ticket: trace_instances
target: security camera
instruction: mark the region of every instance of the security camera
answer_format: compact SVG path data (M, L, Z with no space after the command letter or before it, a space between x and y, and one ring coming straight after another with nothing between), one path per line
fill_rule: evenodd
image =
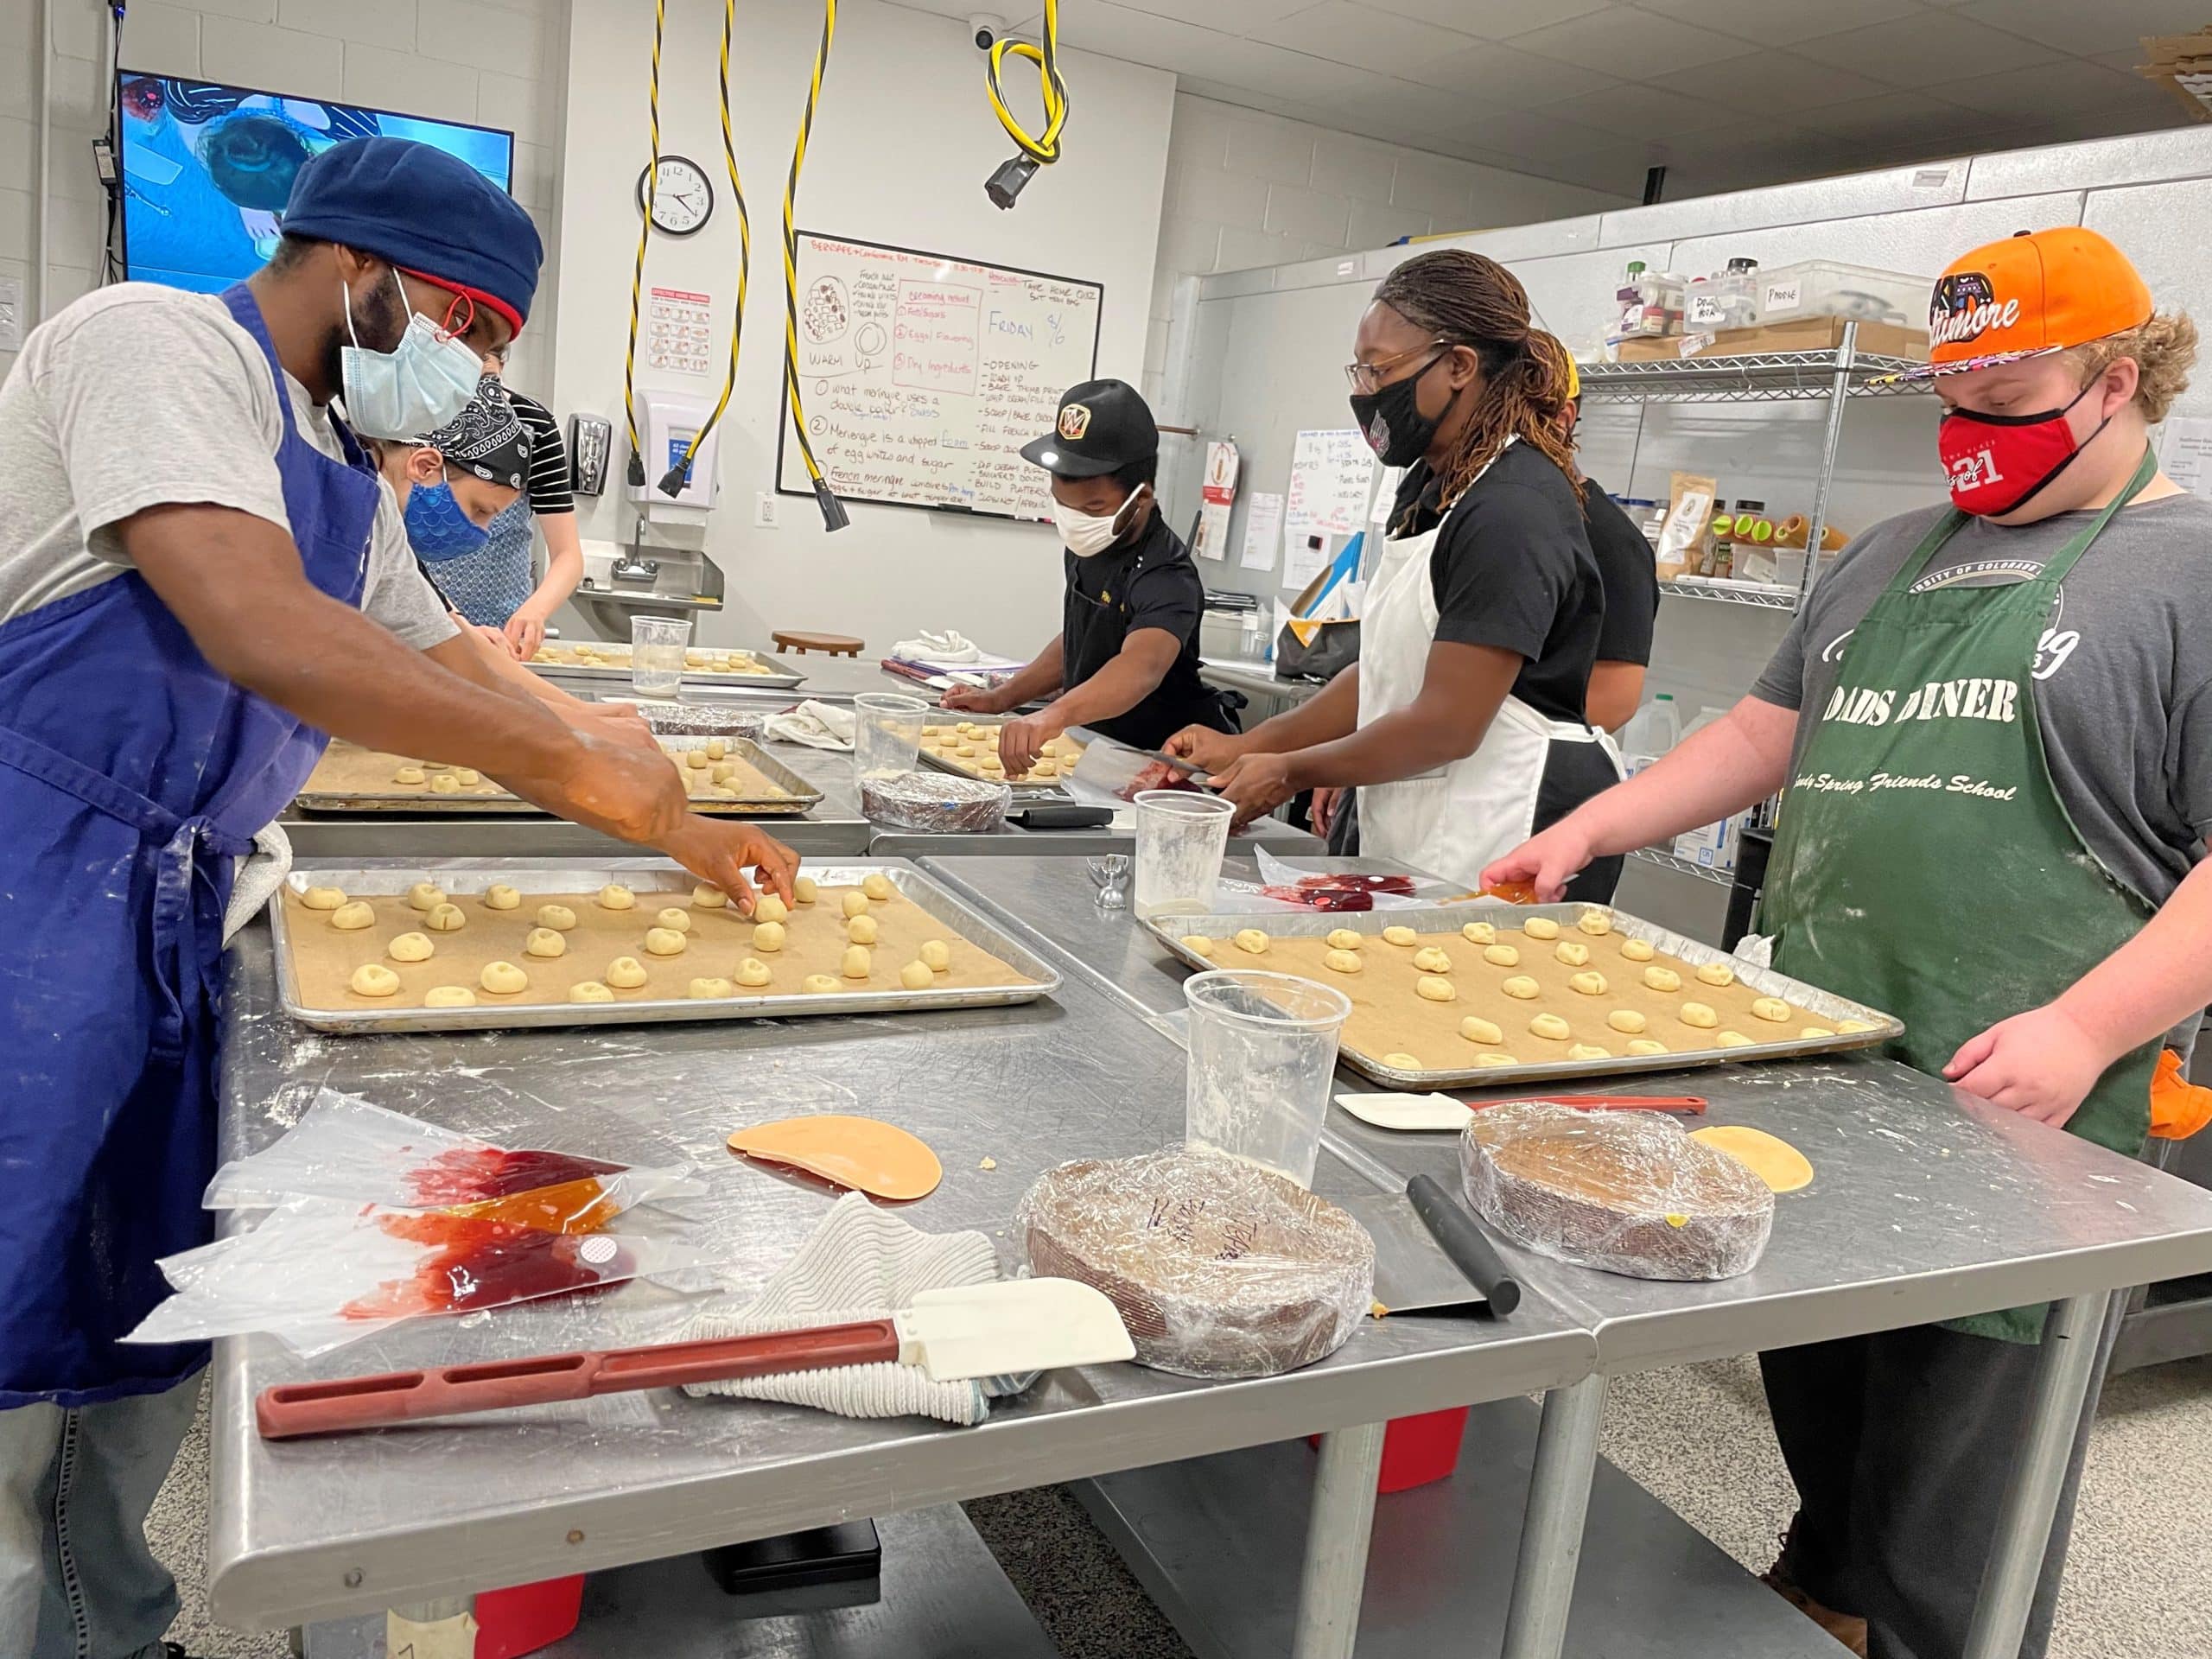
M1007 23L1001 16L988 13L970 14L968 20L975 46L979 50L988 51L1007 30Z

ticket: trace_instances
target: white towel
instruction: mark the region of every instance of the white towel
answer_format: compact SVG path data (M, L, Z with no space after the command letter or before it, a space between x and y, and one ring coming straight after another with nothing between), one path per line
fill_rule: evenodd
M810 699L801 702L793 711L769 715L764 722L764 734L772 741L790 741L823 750L847 752L853 750L856 723L853 710Z
M293 853L287 836L274 822L256 832L254 851L235 861L232 892L226 916L223 938L225 945L268 904L291 870Z
M1000 1277L996 1250L982 1232L927 1235L852 1192L840 1199L792 1259L767 1281L753 1302L710 1309L695 1319L684 1339L702 1340L887 1318L924 1290L988 1282ZM884 1363L689 1386L694 1398L713 1395L805 1405L860 1419L920 1414L964 1427L985 1420L992 1396L1020 1391L1028 1378L934 1382L919 1366Z
M979 648L957 630L935 631L923 630L917 639L896 642L891 653L894 659L936 666L961 664L978 661L982 654Z

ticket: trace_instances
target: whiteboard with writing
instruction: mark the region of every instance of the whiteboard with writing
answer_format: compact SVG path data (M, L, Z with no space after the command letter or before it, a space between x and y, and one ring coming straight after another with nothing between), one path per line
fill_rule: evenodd
M856 240L798 232L798 365L813 454L838 495L847 500L948 509L1045 522L1052 514L1047 474L1020 457L1021 445L1052 431L1062 392L1094 376L1103 287L1098 284ZM787 407L779 430L779 482L785 493L811 493Z
M1287 498L1285 524L1290 530L1349 535L1366 525L1376 455L1357 429L1329 430L1300 430L1296 435Z

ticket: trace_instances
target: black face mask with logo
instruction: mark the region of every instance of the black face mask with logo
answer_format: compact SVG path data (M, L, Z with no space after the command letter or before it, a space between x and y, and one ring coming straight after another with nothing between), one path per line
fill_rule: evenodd
M1385 466L1403 468L1423 457L1442 422L1443 411L1433 418L1421 414L1417 405L1417 388L1424 375L1451 354L1448 347L1413 373L1365 394L1353 393L1348 400L1354 417L1370 446Z

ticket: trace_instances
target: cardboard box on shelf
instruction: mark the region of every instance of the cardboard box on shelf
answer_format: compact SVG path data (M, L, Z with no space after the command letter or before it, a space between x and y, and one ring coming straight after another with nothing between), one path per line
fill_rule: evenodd
M1719 873L1732 873L1736 868L1740 840L1747 822L1746 815L1740 813L1676 836L1673 849L1676 857Z
M1712 333L1621 340L1617 346L1618 360L1628 362L1785 353L1830 352L1840 347L1846 321L1839 317L1815 316L1770 326ZM1880 322L1860 322L1856 344L1860 352L1921 361L1929 359L1929 342L1925 329Z

